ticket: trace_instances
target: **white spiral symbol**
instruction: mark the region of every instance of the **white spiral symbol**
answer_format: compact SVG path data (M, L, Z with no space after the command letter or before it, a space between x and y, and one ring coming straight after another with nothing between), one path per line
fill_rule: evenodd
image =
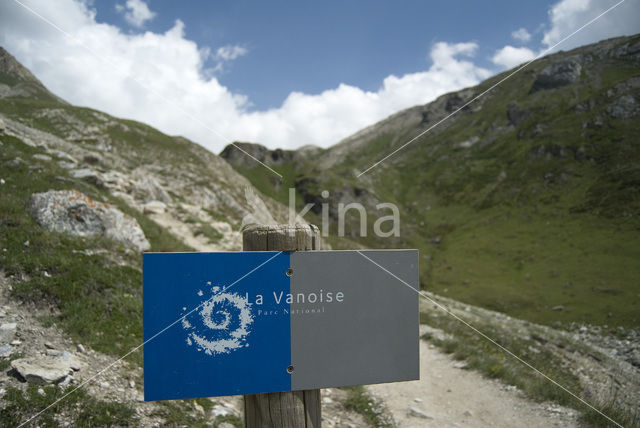
M218 293L219 287L213 287L213 296L202 303L200 310L194 312L195 326L184 317L182 321L182 326L187 332L187 342L189 346L195 345L199 351L204 351L207 355L222 354L227 354L242 347L247 347L246 338L250 332L249 328L253 321L253 316L251 312L251 304L243 297L237 294L228 292ZM198 295L202 296L201 290Z

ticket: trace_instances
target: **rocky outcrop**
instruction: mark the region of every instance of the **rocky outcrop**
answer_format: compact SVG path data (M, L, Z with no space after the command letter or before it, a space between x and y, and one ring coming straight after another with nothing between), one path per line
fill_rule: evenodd
M532 112L528 110L522 109L518 107L515 101L511 101L508 105L507 112L507 117L510 125L517 126L528 119L531 116Z
M75 371L80 370L82 364L74 355L66 351L61 351L49 349L46 355L37 357L16 359L11 362L11 366L17 373L20 377L30 383L38 385L51 384L57 384L62 382Z
M578 81L580 77L582 69L579 56L573 56L553 63L544 68L538 75L533 84L531 90L531 94L540 90L555 89Z
M321 151L319 147L309 145L301 147L297 150L287 150L279 149L271 150L261 144L235 142L226 146L224 150L220 153L220 157L224 159L231 165L250 169L260 165L260 162L270 166L280 166L290 164L294 164Z
M126 247L139 251L149 250L150 245L136 220L110 205L96 201L75 190L65 191L52 191L32 195L29 201L29 210L36 222L48 230L80 237L104 237L115 240Z
M615 100L606 108L606 112L613 118L619 118L626 119L636 115L640 112L640 104L634 96L630 95L623 95Z
M53 101L63 104L67 103L47 90L44 86L28 69L21 64L8 52L4 48L0 47L0 70L4 76L10 76L10 79L4 79L0 78L0 98L19 97L31 97Z
M259 165L259 161L268 165L282 165L293 161L294 157L294 151L279 149L271 150L266 147L259 144L247 143L234 143L226 146L224 150L219 155L232 165L247 168L253 168Z

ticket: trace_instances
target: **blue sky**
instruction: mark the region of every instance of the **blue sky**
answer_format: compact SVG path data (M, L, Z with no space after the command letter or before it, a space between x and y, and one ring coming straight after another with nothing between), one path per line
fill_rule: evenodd
M613 5L619 0L557 0L544 2L482 1L334 1L314 2L250 1L72 0L4 0L0 2L0 43L55 93L75 105L89 106L117 116L142 121L172 135L184 135L218 154L231 141L252 141L275 147L294 148L309 144L326 147L404 108L428 102L445 93L475 85L491 75L529 61ZM557 47L564 50L610 37L640 33L640 0L628 0Z
M438 41L458 42L477 41L480 47L477 52L477 64L489 68L495 68L490 59L494 51L511 41L510 32L524 27L534 34L531 41L520 45L536 45L542 37L540 24L546 20L548 8L553 2L467 1L428 2L412 0L399 3L390 1L337 1L313 2L271 1L267 2L243 1L206 1L190 2L188 7L182 2L152 0L147 3L156 15L143 29L129 25L122 14L117 12L112 2L95 2L98 21L112 24L133 32L149 31L164 32L173 26L176 18L185 23L185 36L200 46L218 47L228 45L238 45L247 49L248 53L235 61L223 72L216 74L220 82L234 92L248 95L255 109L277 108L292 90L315 94L343 83L357 86L363 90L376 91L386 76L418 72L429 65L429 52L432 44ZM215 68L215 60L209 60L207 65Z

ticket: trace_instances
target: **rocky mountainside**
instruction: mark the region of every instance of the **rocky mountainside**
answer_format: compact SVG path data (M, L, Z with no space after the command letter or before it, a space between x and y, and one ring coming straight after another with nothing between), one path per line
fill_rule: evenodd
M314 203L308 218L320 225L321 204L329 204L331 236L337 235L338 203L360 202L367 210L367 237L360 236L360 219L353 213L346 217L346 236L352 240L368 247L413 247L421 249L421 284L430 291L541 323L567 325L573 322L634 328L640 326L640 298L636 284L640 274L640 174L640 36L629 36L607 40L539 59L439 125L434 126L513 71L504 72L472 88L446 94L428 104L409 108L365 129L325 150L292 164L273 164L285 176L283 183L296 188L298 206ZM388 213L375 209L381 201L397 204L401 217L401 236L379 238L372 232L375 219ZM285 203L289 194L269 183L263 170L235 167L264 192ZM416 137L415 141L361 176L369 167ZM350 245L348 241L332 240L335 247Z
M217 156L185 138L168 136L144 124L116 118L95 110L72 106L49 92L27 69L0 47L0 368L0 426L17 426L84 381L94 380L39 417L33 426L163 426L188 425L241 426L242 402L240 397L149 403L142 403L142 348L120 361L116 359L142 343L142 251L241 250L241 226L247 222L269 223L286 221L285 207L260 193L251 183ZM362 425L362 417L343 408L345 392L335 391L333 403L327 407L327 420L349 420ZM98 371L110 367L103 375Z
M115 118L95 110L72 106L52 94L8 53L0 49L0 369L0 422L15 427L78 386L85 385L37 418L37 426L242 426L242 403L239 397L142 403L142 269L140 251L239 250L242 223L285 222L288 187L297 187L298 204L317 203L308 218L321 225L319 205L330 202L330 225L335 235L336 203L361 201L375 218L375 203L393 201L403 212L400 238L359 237L352 217L346 226L349 239L330 237L336 246L415 246L422 250L421 282L425 288L548 324L561 322L559 330L431 294L427 296L476 326L623 423L637 423L638 368L637 293L637 182L627 179L637 172L637 145L630 144L637 102L637 38L619 39L546 58L520 78L464 112L425 143L421 140L361 181L352 175L462 103L484 86L446 95L433 103L399 113L328 150L269 151L257 145L237 144L284 175L283 180L239 156L235 147L224 151L226 161L184 138L168 136L142 123ZM574 407L593 425L602 425L603 420L501 352L425 301L420 312L426 346L454 355L449 362L455 370L471 369L501 381L484 392L495 402L508 393L514 403L527 397ZM393 423L375 389L323 389L323 424L329 427L389 426ZM421 391L408 404L395 399L391 410L419 425L431 416L420 401L429 388L421 383L411 388ZM555 404L529 405L528 419L544 410L547 420L573 421L576 414ZM549 89L550 75L565 74L574 81ZM480 416L468 411L455 422L466 423ZM609 198L598 202L593 192Z

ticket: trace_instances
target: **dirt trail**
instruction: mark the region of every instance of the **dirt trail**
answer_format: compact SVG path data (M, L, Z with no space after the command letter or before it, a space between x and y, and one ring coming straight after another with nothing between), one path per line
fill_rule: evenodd
M512 387L484 377L476 372L461 368L464 364L443 353L429 343L420 340L420 374L421 380L417 381L372 385L367 387L370 393L384 401L399 427L405 428L420 427L507 427L524 426L528 428L555 426L572 427L577 426L577 411L549 403L537 403L524 397L522 393ZM411 412L410 408L424 413L421 417Z

